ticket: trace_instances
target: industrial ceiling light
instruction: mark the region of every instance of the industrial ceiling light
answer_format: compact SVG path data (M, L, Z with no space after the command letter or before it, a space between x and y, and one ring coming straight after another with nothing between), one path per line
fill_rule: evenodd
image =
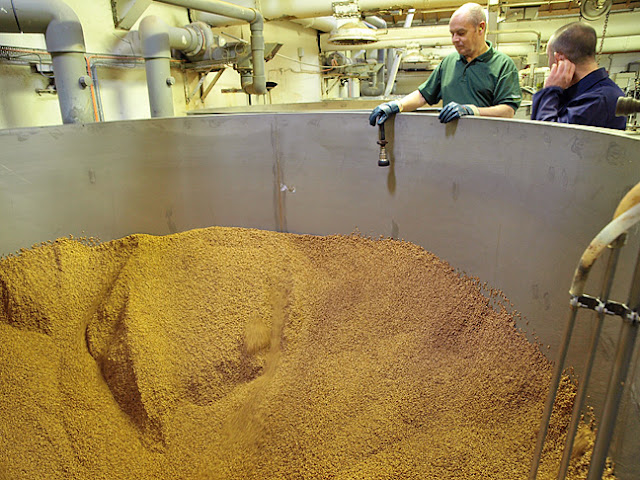
M378 41L375 31L366 26L362 20L356 19L350 19L331 32L328 39L328 43L334 45L365 45Z
M346 0L344 1L335 1L332 5L334 16L337 20L337 28L331 32L328 39L328 43L334 45L364 45L376 42L377 38L374 30L369 28L362 20L357 0Z

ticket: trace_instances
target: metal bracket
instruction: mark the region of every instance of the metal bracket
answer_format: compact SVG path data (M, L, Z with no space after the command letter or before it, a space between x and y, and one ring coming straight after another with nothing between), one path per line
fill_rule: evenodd
M332 3L333 16L336 18L360 17L360 12L358 2L358 0L347 0L345 1L336 1Z
M186 103L189 104L192 99L200 89L209 73L216 67L212 66L208 71L203 74L200 74L200 78L198 83L192 92L191 92L186 100ZM223 66L218 72L205 91L201 94L200 98L203 101L217 82L225 69Z
M152 0L111 0L112 11L115 27L127 30L131 28L142 15L147 8L152 2Z
M596 311L601 314L616 316L620 316L623 320L636 325L640 320L639 313L633 310L623 303L612 301L603 302L600 298L584 294L579 296L571 295L570 304L571 308L583 308Z

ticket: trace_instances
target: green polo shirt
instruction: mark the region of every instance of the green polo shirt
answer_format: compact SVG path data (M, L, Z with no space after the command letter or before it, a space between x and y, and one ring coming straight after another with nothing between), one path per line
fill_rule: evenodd
M465 57L457 53L451 54L444 58L440 64L429 77L418 89L428 104L434 104L443 99L443 106L452 101L462 104L471 104L481 107L486 107L503 104L511 106L515 111L520 105L522 98L517 68L512 60L505 54L494 49L491 43L487 41L489 50L468 63Z

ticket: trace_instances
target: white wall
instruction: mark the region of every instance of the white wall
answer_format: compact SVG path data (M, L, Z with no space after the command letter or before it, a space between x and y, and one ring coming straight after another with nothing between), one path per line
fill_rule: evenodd
M317 31L308 29L294 23L285 21L265 22L264 36L267 43L279 43L283 44L275 58L267 62L265 67L267 80L279 84L269 92L271 103L290 103L321 101L321 83L318 56ZM189 109L240 106L249 105L246 93L222 93L222 90L240 88L240 75L232 68L227 68L203 103L198 99L189 103ZM213 29L216 34L225 33L248 40L250 36L249 25ZM269 95L262 97L252 96L252 104L269 103ZM211 72L203 85L206 87L216 74ZM190 91L197 85L198 79L194 77ZM303 51L303 58L298 57L300 47Z
M49 94L38 95L35 88L45 88L48 82L44 76L32 72L28 66L0 64L0 128L53 125L62 123L57 96ZM120 67L98 66L97 70L104 121L146 118L150 117L144 65L141 60L137 66L126 62ZM128 31L114 28L110 1L65 0L78 16L83 26L87 55L142 55L136 33L140 20ZM271 93L272 103L283 103L317 101L321 98L319 68L304 65L303 70L314 73L299 73L300 64L277 56L266 64L267 80L277 82L278 86ZM174 62L171 74L177 79L173 88L174 108L176 116L185 115L188 109L245 105L249 104L245 93L221 93L221 89L240 88L240 77L233 68L228 68L203 103L197 96L187 105L186 98L195 88L199 79L198 75L190 71L184 73ZM317 32L289 22L265 23L265 41L284 43L279 53L298 60L298 46L304 49L303 61L318 65ZM153 2L142 15L158 15L170 25L180 27L189 23L186 9ZM44 35L32 34L0 34L0 45L27 49L31 48L46 49ZM218 29L246 39L250 38L249 25ZM254 98L253 103L268 101L268 97ZM205 88L214 76L211 72L204 84Z

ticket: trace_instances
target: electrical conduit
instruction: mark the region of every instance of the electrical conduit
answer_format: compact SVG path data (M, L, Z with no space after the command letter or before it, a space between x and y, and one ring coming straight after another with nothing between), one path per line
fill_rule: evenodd
M56 85L63 123L89 123L93 121L91 93L86 87L91 85L90 77L86 73L84 54L86 50L84 40L82 26L76 14L67 4L60 0L0 0L0 31L8 33L44 33L48 52L51 54Z

